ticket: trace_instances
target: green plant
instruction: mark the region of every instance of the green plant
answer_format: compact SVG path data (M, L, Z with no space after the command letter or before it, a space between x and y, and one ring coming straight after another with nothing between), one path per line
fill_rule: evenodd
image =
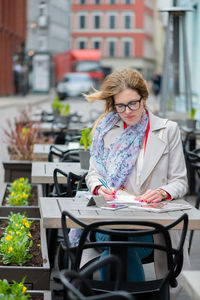
M10 185L8 188L9 194L6 198L7 204L9 206L28 206L28 199L32 196L30 192L31 192L32 187L31 186L28 182L28 178L24 178L22 177L16 180L12 183Z
M2 237L0 241L0 255L3 263L6 264L15 263L19 265L25 264L32 256L29 252L30 248L33 244L32 237L30 231L30 226L32 222L27 219L25 214L17 214L11 213L8 218L9 220L8 226L6 227Z
M10 285L6 279L2 280L0 280L0 300L25 300L30 298L31 296L28 294L26 294L27 289L28 288L24 286L25 276L22 281L19 283L13 280L12 283L12 285Z
M59 109L61 117L62 116L68 116L69 115L70 105L60 105Z
M55 97L53 100L52 105L53 110L59 109L61 104L60 101L59 97Z
M190 119L195 120L196 108L191 108L190 113L189 117L190 115Z
M8 188L9 192L12 193L10 192L20 193L24 192L26 193L30 192L32 188L28 181L28 178L20 177L22 178L17 179L13 181Z
M90 128L86 128L81 130L81 136L82 134L80 141L80 146L84 146L84 150L86 151L90 148L92 143L91 132L92 129Z

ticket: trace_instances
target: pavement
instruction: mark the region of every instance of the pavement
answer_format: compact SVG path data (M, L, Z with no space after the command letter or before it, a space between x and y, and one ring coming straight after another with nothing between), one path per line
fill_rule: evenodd
M32 93L25 95L27 96L16 95L12 95L8 96L0 97L0 108L18 107L22 107L26 105L36 105L44 103L47 103L52 101L55 94L53 90L48 94L32 94Z

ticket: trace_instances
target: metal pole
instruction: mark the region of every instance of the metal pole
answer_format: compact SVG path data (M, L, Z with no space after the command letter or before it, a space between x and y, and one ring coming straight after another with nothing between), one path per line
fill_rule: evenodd
M187 45L186 38L185 21L185 14L184 12L181 18L182 25L183 39L183 51L184 63L185 81L186 100L186 104L187 112L192 106L192 97L191 82L190 78L189 63L188 56Z
M170 13L169 15L167 28L166 37L164 51L163 71L163 75L161 89L161 98L160 111L162 116L165 116L166 108L166 98L168 94L168 87L169 69L170 55L169 51L170 43L169 44L170 38L170 27L172 19L172 15Z
M179 16L175 15L173 17L173 59L174 67L173 71L174 83L174 93L177 97L180 93L179 84L179 48L179 20L180 22Z

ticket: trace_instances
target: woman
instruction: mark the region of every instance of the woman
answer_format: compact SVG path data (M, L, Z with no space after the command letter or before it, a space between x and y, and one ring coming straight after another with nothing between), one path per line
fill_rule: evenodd
M187 176L179 128L176 123L153 115L147 107L148 90L146 82L138 72L131 69L127 68L121 70L115 71L107 77L102 85L102 90L95 92L85 97L91 102L101 100L105 101L105 113L98 119L93 131L93 140L91 151L90 167L86 180L89 190L94 194L103 196L107 200L114 199L116 190L124 187L128 192L136 195L138 200L148 203L152 203L183 197L187 190ZM163 260L158 254L155 263L156 272L158 277L162 276L163 270ZM98 178L102 178L108 185L112 189L107 189L100 183Z

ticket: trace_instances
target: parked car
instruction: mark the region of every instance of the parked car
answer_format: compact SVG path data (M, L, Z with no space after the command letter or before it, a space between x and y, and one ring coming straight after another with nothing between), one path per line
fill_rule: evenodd
M57 94L60 99L63 100L67 97L76 97L81 95L81 93L87 93L91 91L92 87L93 85L94 87L93 81L89 74L85 73L69 73L65 74L61 81L58 82L57 87Z

